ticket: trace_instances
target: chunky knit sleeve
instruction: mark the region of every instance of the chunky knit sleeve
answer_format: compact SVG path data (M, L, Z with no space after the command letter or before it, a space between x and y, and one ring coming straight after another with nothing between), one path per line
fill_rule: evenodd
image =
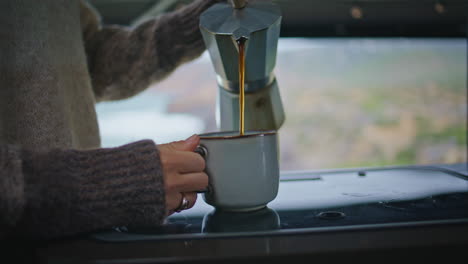
M80 151L74 150L55 150L44 152L32 152L8 145L0 147L0 237L11 236L46 239L108 229L113 227L130 225L153 226L161 224L165 216L165 199L158 151L153 141L144 140L119 147Z
M221 0L196 0L192 3L184 6L175 11L161 15L156 18L144 22L133 28L120 26L102 26L97 12L85 2L81 2L81 22L88 61L88 65L97 102L102 101L122 99L130 97L144 90L152 83L163 79L176 69L179 65L199 57L205 48L199 27L199 17L202 12L215 3Z

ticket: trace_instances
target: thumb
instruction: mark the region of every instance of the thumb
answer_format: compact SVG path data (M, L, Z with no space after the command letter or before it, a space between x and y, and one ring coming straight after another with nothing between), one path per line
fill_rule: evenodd
M195 134L185 140L173 142L169 143L169 144L173 149L183 151L194 151L197 147L199 145L200 139L198 135Z

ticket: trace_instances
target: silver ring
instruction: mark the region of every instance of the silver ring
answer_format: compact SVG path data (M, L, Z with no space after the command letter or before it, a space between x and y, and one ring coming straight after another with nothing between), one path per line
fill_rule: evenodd
M181 193L182 197L181 203L180 203L179 207L175 209L175 213L176 211L177 213L182 211L188 209L189 205L189 201L188 200L183 193Z

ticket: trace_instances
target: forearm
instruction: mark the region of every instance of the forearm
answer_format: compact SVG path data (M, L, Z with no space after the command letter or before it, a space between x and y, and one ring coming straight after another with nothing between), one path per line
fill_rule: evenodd
M159 81L166 77L180 65L196 58L206 49L199 28L199 17L202 12L220 0L197 0L194 2L178 10L147 21L134 28L127 28L116 26L103 27L96 30L89 26L83 20L85 32L84 37L90 72L96 97L98 101L121 99L135 95L145 89L153 82Z
M9 176L4 172L14 172L15 183L2 181L0 188L12 187L16 190L24 190L19 196L10 190L1 193L2 207L2 222L8 222L7 229L1 230L0 233L29 238L53 238L127 225L157 225L162 223L165 215L165 203L161 165L157 149L152 141L141 141L116 148L83 151L67 150L56 150L43 153L16 150L13 155L0 161L3 165L8 164L7 169L0 172L0 177ZM9 209L5 210L5 203L10 204Z

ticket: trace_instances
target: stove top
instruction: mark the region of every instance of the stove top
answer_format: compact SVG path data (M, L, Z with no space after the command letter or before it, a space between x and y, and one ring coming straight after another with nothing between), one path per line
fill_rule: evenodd
M278 196L265 208L252 212L237 213L220 211L205 203L200 195L194 208L170 216L163 226L151 228L139 228L121 227L91 235L94 239L110 242L220 237L252 236L261 235L281 235L302 232L310 232L326 229L341 229L411 225L420 225L436 223L468 222L468 181L467 164L420 166L310 171L282 172Z

